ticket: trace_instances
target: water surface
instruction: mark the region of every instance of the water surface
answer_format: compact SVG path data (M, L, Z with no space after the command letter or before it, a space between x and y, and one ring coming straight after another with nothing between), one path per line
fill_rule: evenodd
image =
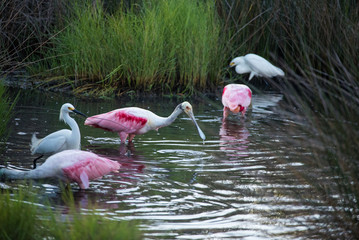
M79 190L77 185L72 184L76 204L81 208L90 208L95 202L99 212L115 220L140 220L146 239L298 239L317 238L327 232L327 225L321 221L331 214L331 210L320 198L312 186L304 181L306 173L314 171L310 163L313 156L305 147L292 139L306 139L306 135L301 132L294 121L280 117L275 110L282 98L279 93L253 94L253 106L245 119L238 116L231 116L226 122L222 122L222 107L219 99L185 99L191 102L197 121L207 137L205 142L200 138L194 125L184 113L170 126L135 137L134 143L122 145L117 134L85 126L82 116L73 116L79 124L82 135L82 149L105 156L122 164L120 171L91 182L88 190ZM108 100L94 101L66 96L28 91L23 93L15 110L15 114L10 126L11 133L6 146L6 151L1 156L11 168L30 169L34 158L30 153L29 146L31 135L35 132L41 137L68 126L58 120L59 110L63 103L70 102L79 110L90 116L122 107L135 106L148 109L162 116L168 116L182 100L155 97L138 100ZM35 182L35 185L43 195L50 198L57 209L66 215L68 207L62 200L58 182ZM8 186L15 188L19 184L27 184L22 182L6 182Z

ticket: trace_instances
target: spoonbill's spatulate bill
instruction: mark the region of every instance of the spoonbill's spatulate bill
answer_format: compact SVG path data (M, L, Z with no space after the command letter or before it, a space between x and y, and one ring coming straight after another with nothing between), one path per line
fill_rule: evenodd
M230 111L234 113L238 113L241 112L243 116L244 116L247 109L250 105L251 103L252 93L251 89L247 86L242 84L229 84L224 87L224 89L222 95L222 103L224 107L223 112L223 119L224 121L227 117Z
M258 55L250 53L244 56L237 57L233 59L230 63L230 67L234 67L235 65L235 71L239 74L241 74L250 73L249 80L250 80L255 76L270 78L277 76L283 76L285 75L283 71L279 68L273 65L268 61L262 57Z
M65 150L49 157L42 165L35 169L27 171L23 171L3 168L0 169L0 178L13 179L40 179L53 178L58 179L67 183L75 182L79 185L81 189L85 189L89 187L89 181L95 179L99 178L111 172L117 171L121 166L118 162L102 157L90 152L78 150Z
M128 136L130 143L136 135L143 134L151 130L157 130L162 127L168 126L183 112L187 114L195 124L199 134L202 139L205 140L205 136L196 121L193 113L191 104L187 102L183 102L176 107L172 114L168 117L161 117L148 110L136 107L122 108L105 113L93 116L86 119L85 124L93 127L100 128L108 131L117 132L119 135L122 143L126 143L125 142Z
M79 128L75 120L70 117L69 113L72 112L79 114L86 117L84 114L76 110L72 104L68 103L62 105L60 112L59 121L63 120L67 124L70 126L71 130L67 129L63 129L50 134L43 138L39 139L37 138L35 132L33 135L31 141L31 154L40 154L42 155L34 160L34 168L36 168L36 160L40 158L46 154L51 154L63 151L63 150L76 149L80 149L80 144L81 136Z

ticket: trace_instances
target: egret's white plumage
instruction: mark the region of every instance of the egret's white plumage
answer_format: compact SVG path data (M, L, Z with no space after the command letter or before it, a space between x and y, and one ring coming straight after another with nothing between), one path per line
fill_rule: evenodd
M235 71L239 74L240 74L250 73L249 80L250 80L255 76L270 78L277 76L283 76L285 75L282 69L279 68L273 65L268 61L262 57L258 55L254 54L247 54L247 55L234 58L230 63L230 66L233 67L235 66Z
M41 154L42 155L47 154L51 154L63 151L63 150L76 149L80 149L80 144L81 136L79 128L75 120L70 117L69 113L72 112L82 115L86 117L84 114L76 110L72 104L67 103L62 105L60 112L59 121L63 120L67 124L70 126L71 130L67 129L63 129L50 134L43 138L39 139L37 138L35 132L33 135L31 141L31 155L37 154ZM34 167L36 167L36 158L34 161Z

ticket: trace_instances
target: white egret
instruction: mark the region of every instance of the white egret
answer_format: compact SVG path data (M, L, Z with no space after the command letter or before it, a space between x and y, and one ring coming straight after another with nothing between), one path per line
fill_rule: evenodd
M33 134L31 141L31 155L38 154L42 154L33 161L34 167L36 169L36 161L44 155L47 154L51 154L63 151L64 150L75 149L80 150L80 144L81 136L79 128L75 120L70 117L69 113L72 112L79 114L85 117L87 117L86 115L76 110L74 106L70 103L66 103L61 106L59 120L63 120L67 124L70 126L71 130L67 129L63 129L50 134L43 138L39 139L36 137L36 133Z
M273 65L268 61L262 57L258 55L250 53L244 56L237 57L233 59L230 63L230 67L234 67L235 65L235 71L239 74L250 73L249 80L250 80L255 76L270 78L274 77L275 76L283 76L285 75L282 69L279 68Z

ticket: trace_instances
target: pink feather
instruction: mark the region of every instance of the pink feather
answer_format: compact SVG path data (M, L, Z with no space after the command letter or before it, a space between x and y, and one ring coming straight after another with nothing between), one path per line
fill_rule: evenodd
M94 154L90 156L90 155L86 154L88 155L77 159L77 161L70 165L62 168L64 174L68 181L77 182L82 189L88 188L90 180L96 179L101 177L113 171L117 171L120 167L120 163L101 157Z
M0 169L0 176L3 175L9 179L37 179L56 178L62 181L69 182L75 182L79 184L80 188L88 188L90 179L91 180L99 178L111 172L117 171L120 168L121 164L115 161L113 161L90 152L78 150L66 150L55 154L46 159L44 163L35 169L27 171L23 171L12 169Z
M86 119L85 124L91 126L104 129L104 130L116 132L121 132L125 131L127 133L132 133L144 127L147 122L147 119L142 117L137 116L130 112L130 108L124 109L119 109L106 113L93 116Z
M245 85L241 84L229 84L225 86L225 87L222 94L222 103L225 109L223 110L226 112L226 108L235 113L240 112L244 115L244 114L251 103L252 93L250 89L250 88ZM224 118L226 117L226 113L225 113Z

